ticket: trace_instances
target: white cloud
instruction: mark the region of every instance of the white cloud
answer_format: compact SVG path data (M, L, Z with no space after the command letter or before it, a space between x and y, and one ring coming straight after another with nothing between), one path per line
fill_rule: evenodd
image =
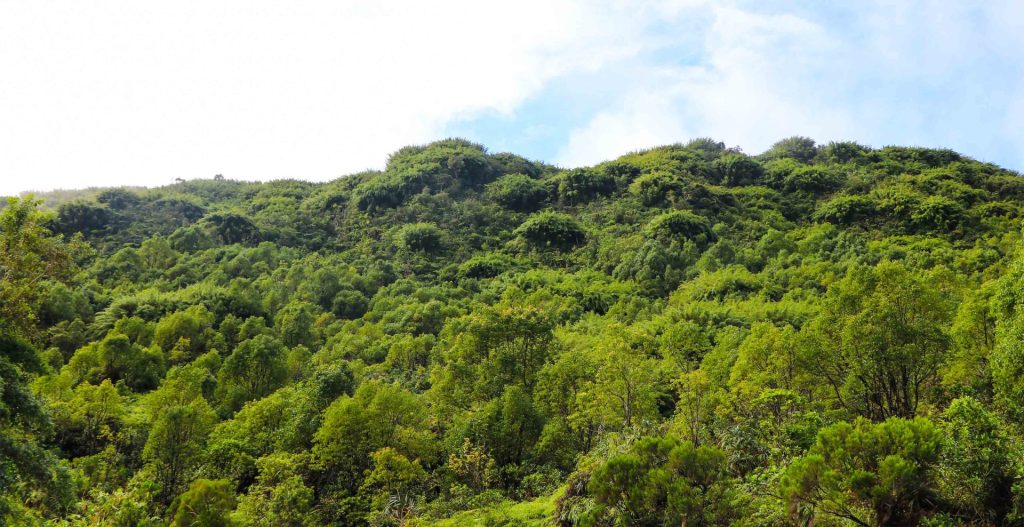
M178 178L208 177L216 173L241 179L297 178L323 180L369 167L380 167L388 153L403 145L433 140L449 120L487 110L510 112L553 77L596 68L638 53L645 44L630 5L538 0L503 4L470 1L428 2L276 2L243 0L228 2L123 2L12 2L0 4L0 123L0 192L105 184L163 184Z
M822 133L846 127L842 117L831 112L826 105L807 110L814 102L807 92L812 88L802 84L803 76L827 63L835 44L825 30L812 22L792 15L763 15L719 5L713 9L713 21L704 38L704 60L700 65L671 67L656 64L643 76L645 83L624 94L618 107L602 113L574 132L558 157L560 163L571 166L598 162L628 150L682 141L699 136L709 136L755 151L762 150L776 140L790 135Z
M764 6L745 8L721 4L709 5L713 22L703 29L702 60L697 65L652 63L631 88L623 92L616 103L572 132L556 161L567 166L597 163L629 150L709 136L756 154L787 135L808 135L820 141L852 139L871 144L915 144L956 148L970 155L984 156L1004 152L1024 148L1024 127L1019 126L1020 98L1014 96L1014 86L1023 71L1019 51L1024 45L1024 8L1020 2L961 4L929 0L897 5L879 0L858 7L830 22L808 17L818 13L769 11Z
M298 178L320 181L383 164L387 154L404 145L437 139L449 123L495 113L511 115L558 77L615 79L614 86L600 87L615 100L566 137L556 161L566 165L590 164L639 148L708 135L755 153L781 137L800 133L823 140L851 138L871 143L930 143L982 153L995 133L1003 150L1023 150L1019 48L1024 47L1024 6L1012 0L994 0L981 6L926 0L904 7L877 0L852 8L855 18L838 22L785 13L764 4L694 0L530 0L508 3L449 0L444 2L227 0L218 2L56 1L0 3L0 195L30 189L120 184L157 184L220 173L238 179ZM1010 83L988 87L989 78L969 78L977 62L1004 61ZM978 107L995 106L993 123L980 122ZM942 96L979 99L945 101Z

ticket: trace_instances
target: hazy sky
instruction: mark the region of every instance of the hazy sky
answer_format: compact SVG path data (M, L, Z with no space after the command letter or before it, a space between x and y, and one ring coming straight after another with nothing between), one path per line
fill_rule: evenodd
M455 135L564 166L595 163L635 149L707 135L756 154L781 137L800 134L820 141L850 139L874 146L897 144L950 147L981 160L1024 170L1024 1L705 2L697 0L654 2L587 2L571 0L497 2L277 1L0 0L0 193L117 184L156 185L219 174L238 179L294 178L324 181L367 168L383 167L387 154L402 146Z

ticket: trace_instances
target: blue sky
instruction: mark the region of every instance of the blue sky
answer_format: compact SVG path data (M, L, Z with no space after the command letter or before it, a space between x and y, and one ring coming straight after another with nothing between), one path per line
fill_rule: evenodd
M292 178L322 181L364 169L382 167L388 154L400 147L455 135L566 167L591 164L637 149L709 136L755 154L787 135L805 135L820 141L853 140L876 147L892 144L944 147L1021 171L1024 163L1024 1L975 2L905 1L814 2L667 0L630 1L530 0L504 3L455 0L433 3L384 0L374 3L315 0L300 3L242 0L202 2L58 1L0 3L0 137L0 194L95 185L158 185L217 174L249 180Z
M849 139L876 146L899 144L953 148L980 159L1019 170L1024 168L1024 13L1021 3L906 2L901 8L886 7L886 3L742 2L728 5L695 3L678 18L658 20L648 32L664 40L629 58L606 65L598 72L554 79L510 113L485 112L447 124L447 133L473 138L495 149L513 151L566 164L591 163L643 145L681 141L694 136L711 136L752 153L760 152L775 140L792 134L807 135L821 142Z

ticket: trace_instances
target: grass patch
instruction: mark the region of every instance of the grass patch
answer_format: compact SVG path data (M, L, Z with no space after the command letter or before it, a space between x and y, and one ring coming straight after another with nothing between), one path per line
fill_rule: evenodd
M492 506L458 513L446 519L432 520L416 520L411 523L411 527L549 527L553 525L552 519L555 505L555 494L526 502L505 502Z

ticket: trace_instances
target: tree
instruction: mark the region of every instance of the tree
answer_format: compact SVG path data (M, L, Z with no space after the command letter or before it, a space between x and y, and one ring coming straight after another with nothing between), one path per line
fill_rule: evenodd
M110 209L103 205L84 201L75 201L59 205L55 225L55 230L69 236L75 233L93 234L101 231L107 227L112 217Z
M207 350L207 346L215 316L203 304L198 304L181 311L174 312L161 319L155 327L154 342L164 353L169 354L172 362L177 363L186 362Z
M1024 372L1024 315L1018 309L1011 317L1000 320L996 326L995 343L991 354L990 365L992 375L995 400L1010 416L1017 420L1024 417Z
M228 356L220 370L218 377L217 396L220 401L220 409L227 414L237 411L245 402L266 396L283 384L287 378L287 370L285 347L278 339L267 335L258 335L239 344L233 353Z
M703 247L714 241L716 237L707 219L685 210L677 210L660 215L651 220L644 228L645 235L666 243L678 240L691 240L699 246Z
M770 323L757 323L752 327L751 331L738 350L737 359L731 370L729 382L730 388L741 405L765 390L774 388L790 390L796 388L799 369L797 350L798 345L796 332L789 326L780 328Z
M742 508L733 503L736 493L727 474L726 454L719 449L708 446L695 447L690 442L681 442L672 436L642 439L632 446L628 453L614 456L594 471L587 489L598 505L584 521L583 525L607 525L602 520L609 517L618 525L685 526L725 526L741 516Z
M102 450L105 445L112 444L121 425L125 412L124 400L108 379L96 385L84 383L75 388L74 395L68 405L70 412L68 423L61 423L71 429L62 433L65 450L76 455L94 454Z
M918 407L936 381L950 345L946 330L952 318L951 300L935 282L944 280L942 275L917 276L900 263L883 262L874 268L852 269L844 280L830 288L821 314L805 328L807 353L802 359L803 367L821 378L830 386L837 401L850 411L879 421L894 416L910 418L915 415Z
M35 338L38 334L35 315L41 284L47 280L65 282L71 279L77 268L73 255L88 250L78 238L67 242L60 236L55 236L45 227L48 217L37 209L42 202L30 196L24 199L9 198L6 207L0 213L0 331Z
M435 253L442 249L444 245L444 233L435 224L429 223L413 223L401 227L397 232L397 240L400 247L410 251L428 253Z
M863 526L878 526L915 525L929 511L936 488L935 471L942 451L943 433L929 420L922 418L911 420L892 418L877 425L861 418L853 424L842 422L823 429L808 454L794 461L780 480L780 491L794 518L804 522L817 523L819 516L832 516Z
M157 349L145 349L141 345L131 342L130 337L112 329L102 341L90 344L82 348L72 356L65 369L78 382L84 381L98 383L104 380L115 382L123 382L130 388L137 391L147 391L156 387L164 375L165 369L163 354Z
M28 387L29 375L42 373L43 366L33 348L23 340L0 333L0 525L10 518L13 506L26 500L18 495L26 491L40 493L43 499L54 511L61 511L71 502L70 475L66 469L45 446L53 431L51 422L41 402Z
M373 524L395 524L405 526L415 511L415 503L428 479L428 475L417 460L411 461L403 455L391 448L386 447L371 454L374 467L369 473L363 483L360 491L371 496L371 513L368 519Z
M713 166L718 179L723 185L730 186L739 186L756 184L760 182L763 176L763 169L758 162L742 154L736 153L727 153L714 161Z
M361 385L353 396L341 396L325 412L323 423L315 435L312 452L316 465L327 480L335 482L349 491L356 491L363 472L370 468L370 454L382 448L390 447L407 458L423 459L432 457L434 445L431 436L425 429L426 417L423 404L417 396L397 386L374 382L368 382Z
M483 448L472 444L469 438L464 438L461 449L457 452L449 454L447 466L458 479L462 483L466 485L474 492L478 493L488 488L496 476L497 467L495 461L485 452Z
M515 232L519 236L532 248L538 250L549 250L566 251L571 250L585 243L587 238L585 231L575 220L564 214L546 211L534 215L527 219Z
M510 384L499 398L494 399L471 418L466 432L473 444L480 445L495 462L502 466L521 463L532 450L541 432L544 423L542 417L535 408L532 399L518 386Z
M1006 426L977 400L970 398L961 398L953 401L943 414L941 427L946 439L942 454L938 480L942 493L961 511L972 518L983 518L995 524L1004 521L1012 509L1016 468L1009 435Z
M152 425L142 456L151 466L160 491L157 497L165 504L184 489L184 485L193 477L203 455L208 434L216 421L216 416L204 399L199 398L186 405L170 407L161 414Z
M486 186L486 195L501 205L509 209L521 212L528 212L533 211L541 207L547 198L547 191L541 182L527 175L521 174L509 174Z
M644 206L652 207L675 202L680 196L683 191L684 185L682 178L675 174L662 171L655 171L638 177L629 185L629 192L637 196Z
M821 205L815 214L817 219L835 224L844 226L856 224L877 217L879 205L874 199L860 195L840 195Z
M699 446L706 437L713 411L718 405L724 394L722 389L714 384L703 369L698 369L682 375L678 382L678 399L675 420L683 430L683 437L695 446Z
M242 244L251 246L259 243L263 237L259 228L247 216L231 212L209 214L201 221L208 226L212 236L225 245Z
M32 377L46 372L38 354L27 339L40 338L40 332L36 324L37 302L41 284L45 281L68 282L77 268L72 254L88 249L77 240L66 244L62 237L53 236L44 225L47 217L36 209L41 202L29 197L22 199L9 198L6 207L0 212L0 523L4 523L11 513L12 505L24 500L15 496L14 492L20 487L22 492L36 492L40 494L35 500L42 508L61 512L71 499L69 473L44 446L52 433L52 424L45 410L28 385Z
M576 205L590 201L602 196L606 196L614 193L617 187L614 178L602 172L588 169L573 169L560 174L552 180L556 187L556 192L560 202L571 205Z
M533 305L499 305L480 310L476 313L450 322L445 331L446 341L450 347L444 352L445 368L438 371L437 390L443 398L459 406L465 406L473 400L487 400L500 396L505 385L517 384L532 393L537 374L547 359L555 322L547 310ZM472 399L463 398L463 393Z
M229 480L216 480L198 479L191 484L187 492L178 498L178 502L171 525L173 527L230 527L232 523L228 515L235 505L235 499Z
M285 387L263 398L248 403L231 418L218 424L209 435L211 444L219 442L232 441L244 446L246 451L254 456L259 457L276 452L295 452L307 447L315 430L313 419L316 409L308 394L297 387Z
M763 159L767 160L785 158L791 158L803 163L809 163L813 160L817 153L817 148L814 140L806 137L794 136L776 142L766 151L759 156ZM832 143L833 148L829 151L836 151Z
M301 345L310 348L316 348L316 337L313 326L317 312L315 306L306 302L292 301L279 311L275 319L275 328L286 346L293 347Z
M240 499L237 511L233 516L243 527L304 527L316 525L310 513L313 509L314 501L313 489L307 486L302 476L306 469L304 455L286 454L274 454L260 458L256 463L259 473L256 484L249 488L245 496Z
M147 267L154 270L164 271L174 266L180 256L172 247L169 241L163 237L158 236L145 240L141 245L139 251L139 255Z
M593 384L587 388L587 397L591 402L593 413L602 418L607 424L629 428L645 420L653 420L657 415L657 401L660 394L658 388L660 373L657 361L645 355L643 351L632 349L624 339L617 337L613 331L609 332L594 351L598 366L596 377Z

